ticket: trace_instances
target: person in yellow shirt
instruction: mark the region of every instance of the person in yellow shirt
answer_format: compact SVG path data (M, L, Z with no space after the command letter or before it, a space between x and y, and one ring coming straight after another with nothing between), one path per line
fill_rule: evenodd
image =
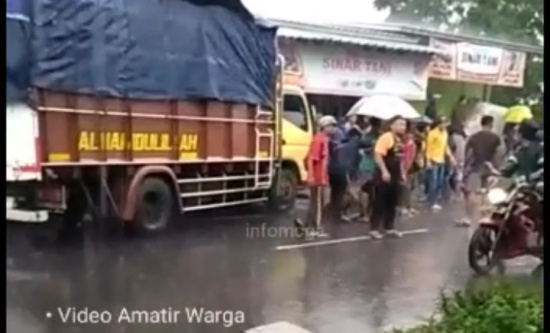
M431 206L432 210L440 210L441 208L438 202L442 195L445 179L445 164L448 160L452 165L456 164L449 145L449 140L447 130L448 122L446 118L442 117L437 117L433 122L430 130L427 135L425 145L425 149L427 180L428 191L427 192L427 198L428 202Z

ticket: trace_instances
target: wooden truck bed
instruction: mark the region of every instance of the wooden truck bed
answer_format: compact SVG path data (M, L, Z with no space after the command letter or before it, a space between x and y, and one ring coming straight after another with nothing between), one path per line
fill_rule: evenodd
M187 163L211 161L242 161L273 158L276 153L274 138L274 133L276 124L272 112L259 110L252 106L219 102L193 101L161 101L127 100L109 97L98 97L40 90L37 94L40 134L40 147L43 166L55 165L93 164L112 163L116 164L179 163Z

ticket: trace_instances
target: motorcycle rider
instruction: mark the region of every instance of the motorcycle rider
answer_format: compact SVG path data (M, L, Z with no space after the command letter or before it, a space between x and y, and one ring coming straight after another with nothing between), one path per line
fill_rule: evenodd
M521 140L519 144L506 160L499 171L500 176L508 178L515 178L517 182L521 182L525 181L535 193L538 193L538 199L541 207L543 207L544 189L544 148L540 133L540 125L530 119L521 123L519 128L519 132ZM537 228L541 228L537 237L541 237L542 225L542 210L536 215L540 214L538 219Z
M542 218L543 204L539 201L539 205L531 206L533 202L523 201L529 205L525 206L527 215L515 217L515 213L511 214L512 218L499 225L505 225L508 232L502 234L501 238L505 244L496 249L498 243L493 244L489 247L483 244L491 244L492 240L483 235L483 228L482 224L476 231L477 235L472 236L469 247L469 258L470 266L478 273L486 274L491 270L494 264L502 265L502 259L510 259L519 255L530 254L542 259L543 235L543 222ZM520 139L519 143L505 161L500 170L496 170L492 165L487 165L493 174L508 178L515 178L514 187L518 182L528 186L525 193L539 192L536 199L543 200L542 192L543 188L542 183L544 156L544 151L539 132L539 125L532 121L523 121L518 128ZM489 265L481 267L478 261L479 256L476 250L487 251L481 249L494 249L493 254L485 253L490 256ZM508 205L515 202L503 202ZM499 243L499 238L495 239Z
M494 170L496 174L505 177L525 177L526 181L531 182L541 181L544 164L544 148L540 136L540 127L534 120L526 120L519 125L519 132L521 141L516 149L508 157L499 171Z

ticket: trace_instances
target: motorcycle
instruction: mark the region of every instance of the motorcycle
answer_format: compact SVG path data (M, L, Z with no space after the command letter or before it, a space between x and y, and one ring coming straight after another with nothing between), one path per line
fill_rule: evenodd
M524 177L516 179L508 189L498 188L492 188L486 194L486 200L490 205L490 209L480 221L470 240L468 250L468 258L469 264L473 271L480 275L487 275L496 267L504 268L503 261L521 256L530 255L538 258L543 262L543 223L542 219L543 201L543 196L534 183L528 183Z

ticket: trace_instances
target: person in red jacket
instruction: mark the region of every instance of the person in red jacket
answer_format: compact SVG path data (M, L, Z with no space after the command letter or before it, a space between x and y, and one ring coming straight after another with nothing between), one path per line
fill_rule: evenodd
M412 187L412 181L414 177L414 166L417 153L417 148L415 143L413 134L410 127L410 122L407 126L407 131L403 136L401 162L402 173L404 177L401 192L400 205L401 213L407 216L412 216L416 214L416 212L412 207L411 195Z
M311 141L308 153L305 161L307 170L307 183L310 193L309 205L305 224L299 219L295 219L296 226L306 231L306 237L309 238L327 236L322 231L321 223L323 210L326 204L328 184L329 141L329 137L332 133L337 123L334 117L330 116L322 116L318 122L318 130Z

